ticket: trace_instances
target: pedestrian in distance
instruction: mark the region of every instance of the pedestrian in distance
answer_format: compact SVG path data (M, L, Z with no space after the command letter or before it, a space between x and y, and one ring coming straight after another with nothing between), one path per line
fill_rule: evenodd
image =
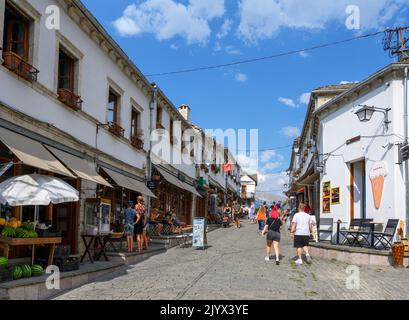
M128 202L127 209L125 209L125 221L124 232L127 238L128 253L132 253L133 252L133 248L134 240L133 241L134 233L134 228L135 224L136 212L132 207L133 206L133 202L129 201L131 202Z
M236 200L233 207L233 212L234 220L236 227L236 228L240 229L241 228L240 221L240 217L242 213L242 208L240 204Z
M255 204L253 203L252 202L249 210L249 219L251 224L254 224L255 222Z
M297 265L303 265L302 255L304 251L306 258L306 262L311 265L311 257L309 253L309 244L310 236L313 230L313 221L308 213L305 212L306 204L300 203L298 213L295 214L292 220L291 229L291 238L293 239L298 259L296 261Z
M258 223L259 231L260 235L261 234L264 228L267 217L266 216L267 209L266 206L266 202L264 202L263 205L261 205L257 213L256 219Z
M226 229L230 224L231 218L232 218L233 210L231 203L227 203L223 210L223 225Z
M145 212L146 210L144 204L144 198L140 195L137 199L137 204L135 205L136 219L135 223L134 232L137 238L138 253L141 254L142 252L144 242L146 250L148 245L147 243L146 234L144 237L144 232Z
M270 261L271 251L271 247L273 244L275 255L276 261L276 265L280 265L280 243L281 237L280 230L283 223L282 222L278 214L279 213L275 213L270 216L267 220L266 224L262 232L263 237L267 232L266 245L267 243L266 250L267 254L265 258L266 261Z

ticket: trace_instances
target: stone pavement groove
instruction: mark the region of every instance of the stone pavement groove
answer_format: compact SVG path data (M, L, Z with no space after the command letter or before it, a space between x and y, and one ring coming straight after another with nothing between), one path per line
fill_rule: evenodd
M280 266L276 266L274 262L264 262L265 250L265 239L258 234L256 226L244 221L242 229L218 229L208 234L209 249L205 250L196 250L192 248L175 248L130 267L124 267L118 271L100 278L93 282L56 297L58 299L103 300L107 299L156 300L183 300L210 299L214 300L293 299L311 300L330 299L368 300L373 299L409 299L409 271L405 269L395 269L390 267L360 266L360 290L349 290L346 286L347 275L346 270L348 264L314 257L312 265L296 266L292 259L294 253L288 232L284 231L282 235L282 251L283 259Z

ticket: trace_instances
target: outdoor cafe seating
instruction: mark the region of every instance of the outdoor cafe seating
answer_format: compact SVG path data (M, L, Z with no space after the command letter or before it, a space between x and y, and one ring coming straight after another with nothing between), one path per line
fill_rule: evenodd
M340 230L339 232L344 238L342 245L354 246L372 248L372 249L389 250L392 246L393 242L399 223L399 219L389 219L383 231L375 231L375 226L381 223L374 222L373 219L352 219L350 223L349 228L344 230Z

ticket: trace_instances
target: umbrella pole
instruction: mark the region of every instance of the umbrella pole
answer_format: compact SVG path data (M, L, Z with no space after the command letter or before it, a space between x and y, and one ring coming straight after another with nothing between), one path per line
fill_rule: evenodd
M37 222L39 218L39 206L35 206L34 217L34 231L36 228ZM33 245L32 248L32 265L34 264L35 254L35 245Z

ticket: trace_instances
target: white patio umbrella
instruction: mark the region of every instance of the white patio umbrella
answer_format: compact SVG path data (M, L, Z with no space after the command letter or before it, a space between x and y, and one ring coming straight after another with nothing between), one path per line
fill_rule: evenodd
M79 201L79 192L67 183L60 179L50 176L34 174L13 177L5 181L0 184L0 203L12 206L35 206L34 222L36 225L38 218L38 206L43 205L56 204ZM35 247L33 244L32 257L32 265L34 262L34 255Z
M31 206L48 205L51 203L56 204L79 201L79 192L67 183L60 179L50 176L34 174L13 177L5 181L0 184L0 203L12 206Z

